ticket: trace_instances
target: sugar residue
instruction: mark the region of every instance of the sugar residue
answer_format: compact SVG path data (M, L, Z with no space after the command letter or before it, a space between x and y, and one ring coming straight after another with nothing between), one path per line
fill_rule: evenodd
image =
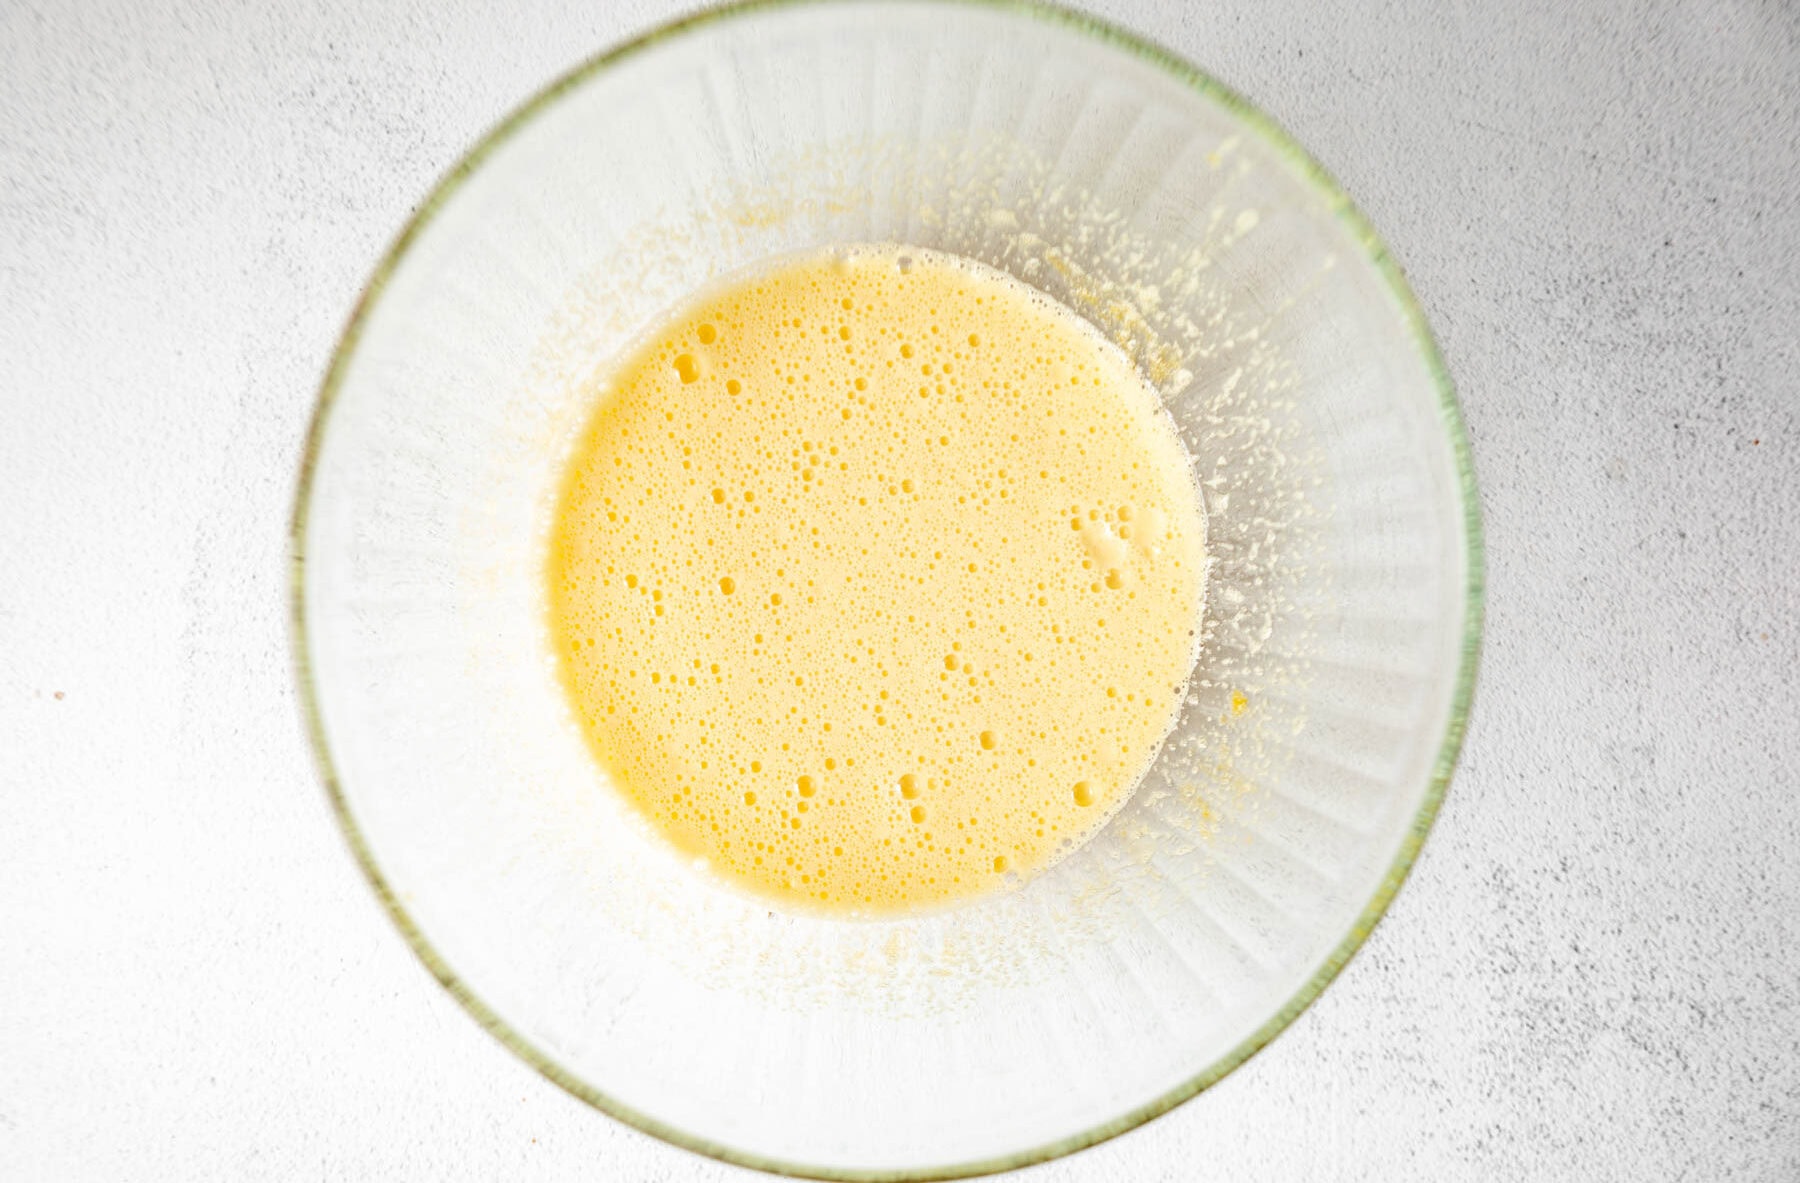
M529 375L537 403L549 409L541 432L546 453L568 455L577 444L589 402L568 393L600 389L643 328L620 310L671 306L708 281L769 256L874 236L955 254L1013 275L1080 314L1127 355L1158 392L1191 458L1208 520L1208 605L1194 625L1199 652L1175 727L1130 800L1095 839L1021 890L932 915L847 925L762 910L724 894L695 894L674 878L597 883L618 922L678 971L791 1008L827 998L890 1013L934 1012L992 986L1041 980L1096 955L1121 925L1192 906L1217 868L1257 838L1259 813L1302 728L1312 614L1299 588L1318 589L1323 573L1310 558L1318 517L1310 496L1316 464L1292 406L1297 367L1281 332L1282 314L1335 266L1331 255L1296 258L1266 301L1230 263L1233 252L1266 228L1268 215L1238 198L1259 165L1231 138L1207 147L1195 166L1213 174L1208 200L1196 208L1181 194L1145 194L1126 203L1053 178L1054 165L1000 140L941 151L876 143L845 146L783 162L771 184L720 191L700 209L644 223L565 300ZM1096 529L1082 540L1102 556L1112 540ZM1248 955L1228 940L1218 955ZM1179 217L1179 233L1158 226Z

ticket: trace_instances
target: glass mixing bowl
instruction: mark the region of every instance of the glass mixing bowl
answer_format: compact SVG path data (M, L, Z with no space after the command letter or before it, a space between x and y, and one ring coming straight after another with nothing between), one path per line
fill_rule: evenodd
M1375 234L1318 166L1248 103L1167 52L1082 16L1029 5L765 3L711 12L658 30L560 79L488 135L433 191L377 269L330 366L309 444L294 526L298 667L319 757L345 833L393 918L433 973L503 1043L570 1092L642 1130L720 1159L794 1174L849 1178L937 1178L1013 1167L1085 1146L1139 1124L1216 1082L1294 1020L1368 935L1415 858L1450 776L1469 701L1479 633L1481 574L1475 487L1452 388L1414 300ZM714 278L807 247L875 240L948 250L1005 270L1064 302L1121 345L1159 389L1191 453L1209 521L1209 583L1200 656L1176 728L1128 805L1097 837L1018 890L926 916L858 922L776 912L685 867L610 792L570 718L545 644L540 570L550 496L598 373L668 307Z

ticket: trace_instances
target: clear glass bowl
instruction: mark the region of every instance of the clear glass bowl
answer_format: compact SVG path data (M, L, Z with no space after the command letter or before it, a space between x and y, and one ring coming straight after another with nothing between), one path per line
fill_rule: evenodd
M1373 232L1319 167L1248 103L1168 53L1082 16L1016 5L783 3L725 9L670 26L594 60L548 88L481 142L431 194L377 270L335 354L312 432L294 527L298 664L321 763L348 838L397 923L429 967L485 1027L554 1081L613 1116L695 1151L790 1174L865 1178L940 1177L1003 1169L1065 1153L1137 1125L1214 1083L1293 1021L1366 937L1414 860L1450 775L1469 701L1479 632L1481 577L1475 486L1450 384L1413 298ZM1201 655L1178 727L1130 803L1095 839L1018 891L921 918L853 922L782 914L696 876L632 821L593 765L561 699L542 633L540 562L550 492L595 374L661 312L712 278L808 246L889 240L952 251L1006 270L1069 304L1123 346L1159 387L1192 453L1209 515L1210 579Z

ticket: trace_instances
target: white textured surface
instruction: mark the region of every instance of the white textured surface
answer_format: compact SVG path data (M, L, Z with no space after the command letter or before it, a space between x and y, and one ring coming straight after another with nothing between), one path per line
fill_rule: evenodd
M1032 1180L1800 1178L1800 11L1779 1L1633 7L1403 4L1352 14L1302 0L1103 5L1257 99L1337 172L1408 267L1458 379L1477 450L1490 547L1490 632L1464 764L1425 856L1385 923L1337 984L1277 1043L1199 1101L1103 1147L1026 1174ZM668 4L218 6L15 0L0 6L0 1105L0 1179L750 1179L604 1120L540 1079L473 1025L412 958L354 869L314 780L288 681L285 529L302 435L333 339L377 254L427 187L478 134L555 72L674 11Z

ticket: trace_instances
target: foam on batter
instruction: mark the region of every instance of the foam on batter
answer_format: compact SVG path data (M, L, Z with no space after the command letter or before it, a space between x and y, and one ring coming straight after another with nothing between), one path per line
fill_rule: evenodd
M1204 579L1204 524L1186 456L1159 400L1122 354L1069 311L1004 275L965 260L916 249L868 247L803 256L701 294L648 340L600 391L595 415L572 459L553 526L547 572L551 634L571 704L616 787L675 845L748 890L792 904L862 913L905 910L983 894L1041 869L1096 830L1132 790L1171 724L1193 661Z

